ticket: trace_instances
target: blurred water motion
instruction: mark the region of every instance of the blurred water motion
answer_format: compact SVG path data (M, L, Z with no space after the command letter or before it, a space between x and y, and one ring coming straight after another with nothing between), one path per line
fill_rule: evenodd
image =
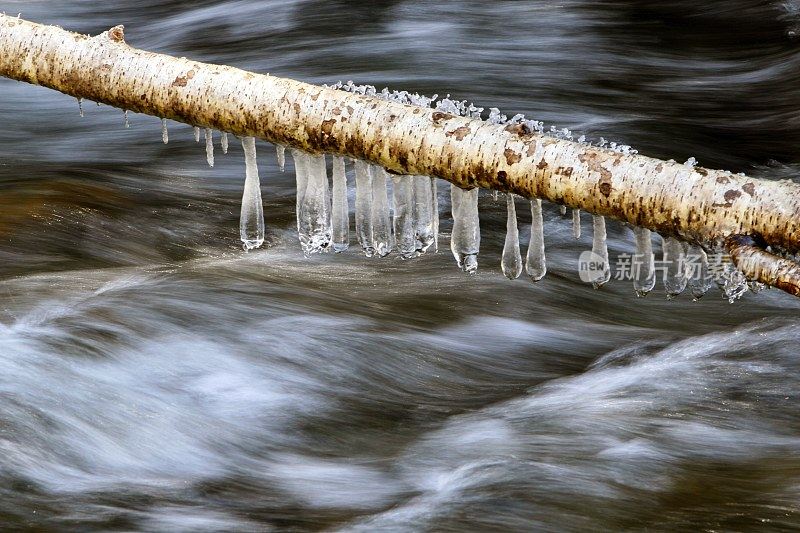
M577 243L555 205L543 206L549 275L539 284L504 279L499 266L505 226L505 202L480 198L483 241L478 275L463 276L447 251L412 261L366 259L354 253L303 259L295 234L293 173L280 174L272 150L259 144L268 247L245 255L238 241L238 213L245 170L239 143L210 170L189 126L170 123L170 144L161 144L159 119L131 114L127 130L121 111L83 101L84 119L74 99L40 88L0 79L0 465L0 523L5 530L36 528L169 531L356 530L738 530L799 527L800 456L798 300L771 290L730 305L715 290L696 304L686 295L667 303L661 286L646 299L637 299L630 283L613 281L598 292L578 281L577 256L592 245L590 231ZM132 46L320 83L344 80L452 96L634 146L643 153L781 180L796 175L800 125L799 7L795 2L562 2L276 1L177 2L141 0L123 3L10 1L0 10L94 34L121 23ZM611 255L633 250L632 231L609 222ZM522 241L526 243L530 212L518 204ZM443 230L449 231L443 195Z

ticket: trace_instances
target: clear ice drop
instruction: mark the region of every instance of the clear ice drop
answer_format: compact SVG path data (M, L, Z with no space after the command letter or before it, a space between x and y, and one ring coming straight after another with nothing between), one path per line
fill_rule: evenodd
M327 174L325 154L308 154L307 159L307 184L303 202L303 214L301 218L305 225L305 229L301 234L301 244L305 254L329 252L332 237L331 214L331 201L329 184ZM308 240L303 243L302 234L308 235Z
M688 274L690 287L692 296L695 301L700 300L710 288L713 281L709 271L708 257L705 251L701 246L695 245L690 245L687 257Z
M125 128L130 128L129 116L128 115L128 110L124 110L124 124Z
M221 147L223 154L227 154L229 145L228 142L228 136L227 132L221 132Z
M415 241L416 251L421 254L425 254L434 242L434 232L432 214L432 206L433 202L431 186L432 186L431 179L426 176L412 176L413 186L414 207Z
M501 266L503 274L509 279L513 280L518 278L521 274L522 270L522 258L520 250L519 236L515 206L513 195L509 193L506 195L507 199L507 233L501 259Z
M276 153L278 165L281 172L285 172L285 147L281 145L276 145Z
M451 250L460 268L466 273L474 273L478 266L477 257L480 245L480 234L478 204L478 197L479 189L475 188L468 191L464 190L451 183L451 199L452 205L453 227L451 238Z
M391 222L387 190L388 174L385 169L379 166L372 165L372 218L373 244L376 254L381 257L388 255L393 248Z
M254 137L244 137L241 142L244 150L246 166L246 175L240 215L240 237L246 250L260 247L264 243L265 229L260 184L257 165L255 141Z
M432 244L434 253L438 253L439 227L439 222L438 187L437 178L430 178L431 182L431 214L433 237L433 242Z
M636 251L632 259L632 271L634 288L638 297L643 297L653 290L656 281L655 270L655 261L652 247L651 232L648 228L636 227L632 230L634 231Z
M200 128L196 126L194 127L193 128L194 138L195 142L198 142L199 144L200 138Z
M579 209L572 209L572 225L573 237L578 240L581 236L581 218L580 220L581 212Z
M364 253L368 257L372 257L375 252L373 241L372 218L372 170L369 164L363 161L357 160L354 163L355 184L356 183L355 227L359 243Z
M394 213L393 220L394 233L399 253L403 259L409 259L417 256L417 249L414 214L414 177L404 175L392 176Z
M664 284L667 298L671 299L682 293L686 289L688 281L685 262L686 254L686 245L679 240L673 237L665 237L662 242L662 248L663 254L662 261L665 266L664 279Z
M83 98L78 98L79 113L80 117L84 117L84 113L82 104L83 100Z
M205 141L205 145L207 161L209 167L214 167L214 157L213 134L213 130L209 128L204 128Z
M344 157L334 156L332 167L333 178L332 197L332 228L333 248L334 252L339 253L348 249L349 245L349 210L347 194L347 187L345 163Z
M162 141L164 144L168 144L169 140L168 130L167 125L167 119L163 118L161 120L161 131Z
M607 243L607 236L605 220L602 216L593 215L593 244L592 251L598 261L602 261L603 271L592 283L596 290L609 281L611 276Z
M526 271L532 281L536 282L544 278L547 271L546 264L543 223L542 208L541 199L531 200L531 209L532 219L530 240L526 258Z
M561 216L566 215L567 211L567 206L565 205L561 205L560 208L560 214L563 215Z

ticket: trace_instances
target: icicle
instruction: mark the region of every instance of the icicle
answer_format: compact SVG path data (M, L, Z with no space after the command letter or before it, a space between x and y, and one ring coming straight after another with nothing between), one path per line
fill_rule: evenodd
M610 268L607 244L607 237L605 219L601 216L593 215L593 244L592 251L598 261L602 261L603 267L603 273L599 278L593 281L593 285L595 289L599 288L610 280Z
M536 282L544 278L547 270L546 266L545 249L543 227L542 205L540 199L531 200L531 211L532 217L530 241L526 257L526 271L532 281Z
M255 141L254 137L244 137L241 141L245 155L246 173L241 209L240 222L240 237L246 250L260 247L264 241L265 229L259 177L257 165Z
M433 237L433 242L432 244L434 253L438 253L439 227L438 187L437 178L431 178L431 214Z
M560 208L560 213L562 216L566 215L567 211L567 209L566 205L561 205Z
M373 241L372 216L372 171L370 166L364 161L356 160L354 164L355 172L356 191L355 220L355 227L358 239L363 251L367 257L372 257L375 252Z
M276 145L276 152L278 164L280 171L283 172L285 171L285 147L281 145Z
M331 221L330 196L324 155L316 155L308 154L293 149L292 154L295 160L298 190L297 197L297 206L298 234L304 254L328 252L332 234Z
M413 176L413 184L415 235L415 245L417 253L424 254L430 248L434 241L434 235L432 215L432 202L431 179L426 176Z
M194 138L195 142L199 143L200 139L200 128L196 126L194 128L193 126Z
M125 128L130 128L130 124L128 114L128 110L124 110L124 124Z
M221 134L221 146L223 154L227 154L229 145L228 142L228 133L223 131Z
M495 202L499 200L499 191L496 190L492 190L492 200L495 201Z
M333 250L337 253L347 250L349 246L349 209L347 195L346 171L344 158L337 156L333 158L332 174L333 172L332 210Z
M394 208L393 225L398 251L403 259L411 259L417 255L417 248L415 230L414 207L414 176L392 176L393 188L393 202Z
M635 237L636 252L633 258L632 264L634 283L634 288L638 297L644 297L655 287L655 270L654 255L652 249L651 231L645 228L639 227L633 229Z
M581 213L579 209L572 209L572 225L573 235L575 239L579 239L581 236L581 221L580 219Z
M163 118L161 120L161 131L162 141L164 144L168 144L169 140L167 124L167 119Z
M663 255L662 260L666 268L664 275L664 284L667 298L671 299L680 294L685 290L688 282L685 263L686 253L686 247L684 243L673 237L665 237L662 242L662 247Z
M213 130L209 128L204 128L205 141L205 145L207 161L209 167L214 167L214 157L213 134Z
M295 168L297 192L296 195L296 218L298 230L298 237L301 243L306 242L310 239L306 225L303 221L305 205L305 196L307 188L309 167L308 160L309 154L300 150L292 150L291 153L294 163Z
M501 259L501 266L503 274L509 279L513 280L518 278L521 274L522 270L522 259L520 249L516 210L513 195L507 193L507 233Z
M709 273L708 257L704 249L697 245L690 245L687 257L687 266L691 267L687 271L689 279L689 283L694 302L698 301L710 288L712 284L712 279Z
M388 173L381 167L372 165L372 218L373 244L376 254L381 257L388 255L394 247L392 236L391 223L387 189Z
M460 268L466 273L474 273L478 268L477 256L480 244L480 233L478 209L478 195L479 189L475 188L468 191L461 189L455 185L451 184L451 196L453 223L453 228L451 238L451 250Z
M82 119L84 117L84 113L82 105L83 99L84 98L77 98L79 109L79 114Z

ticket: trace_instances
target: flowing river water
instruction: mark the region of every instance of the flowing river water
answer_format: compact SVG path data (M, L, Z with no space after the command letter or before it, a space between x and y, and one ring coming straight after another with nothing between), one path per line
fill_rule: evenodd
M0 530L228 531L785 530L800 527L800 300L770 289L730 305L715 288L697 303L688 294L667 302L661 285L645 299L637 298L629 281L613 281L597 291L577 278L577 256L592 246L588 216L579 241L555 205L543 205L549 273L540 283L503 278L499 265L505 230L505 201L481 195L481 269L471 277L458 272L444 237L438 254L412 260L365 258L356 252L303 258L294 229L294 177L277 169L273 148L258 142L267 231L266 248L244 254L238 240L238 216L244 175L243 152L238 142L209 169L189 126L170 122L170 144L162 145L158 118L132 114L126 130L122 111L84 101L81 119L75 99L41 88L0 79ZM141 48L319 83L353 81L463 99L634 146L642 153L775 179L796 175L800 140L800 6L795 2L658 2L562 0L552 2L275 0L87 2L0 1L1 11L91 34L124 23L128 43ZM609 220L610 255L633 252L631 230ZM440 186L443 234L450 228L447 188ZM517 206L525 244L531 214L521 201Z

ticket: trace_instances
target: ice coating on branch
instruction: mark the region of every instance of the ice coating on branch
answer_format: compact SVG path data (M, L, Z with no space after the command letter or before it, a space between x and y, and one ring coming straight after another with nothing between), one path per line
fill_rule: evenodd
M222 131L224 132L221 132L221 147L223 154L227 154L229 145L228 142L228 136L227 132Z
M544 278L547 272L546 263L544 237L542 206L541 199L537 199L530 202L532 219L530 240L526 257L526 271L531 280L535 282Z
M279 168L281 172L285 172L285 147L281 145L276 145L276 154Z
M368 257L372 257L375 252L373 241L372 218L372 171L370 165L363 161L357 160L354 163L355 185L356 185L355 226L358 241L364 253Z
M694 301L699 300L710 288L713 281L709 271L708 257L704 249L697 245L690 245L688 250L687 261L687 265L691 266L691 270L689 273L689 284Z
M205 146L207 162L210 168L214 166L214 157L213 134L213 130L209 128L204 128L205 142Z
M333 248L334 252L339 253L348 249L349 245L349 210L347 194L347 188L345 162L344 157L334 156L332 167L333 180L332 195L332 232Z
M255 141L254 137L246 137L241 140L245 156L246 175L242 200L240 218L240 236L245 250L261 247L264 241L265 229L260 184L257 165Z
M581 213L580 209L572 209L572 230L574 239L579 239L581 236L581 218L580 220Z
M436 178L431 178L431 213L433 237L433 242L432 244L434 253L438 253L439 227L440 220L439 219L438 192L438 183Z
M77 98L79 110L79 115L82 119L84 117L84 113L82 104L83 100L83 98Z
M461 189L455 185L451 184L451 198L453 222L453 228L451 238L451 250L459 266L464 272L473 273L477 270L478 264L477 257L480 246L480 232L478 208L478 195L479 189L475 188L468 191Z
M169 140L168 130L167 125L167 119L163 118L161 120L161 133L162 141L164 144L168 144Z
M426 176L413 176L413 195L414 201L413 210L415 241L416 252L423 255L434 244L434 231L432 213L433 204L435 200L432 197L432 180Z
M200 128L196 126L194 127L193 128L194 138L195 142L199 143L200 139Z
M398 251L403 259L409 259L417 256L417 244L414 214L415 209L414 186L414 176L392 176L394 213L393 220L395 238Z
M296 165L301 159L301 167L298 171L298 199L299 203L298 222L298 234L304 254L323 253L329 251L332 237L330 195L325 158L324 154L304 154L298 157L297 150L293 150ZM305 189L301 196L299 191L304 181ZM306 171L305 180L302 179L299 172Z
M507 232L501 260L501 266L503 274L509 279L513 280L518 278L521 274L522 270L522 258L520 250L519 236L514 199L512 194L507 194L507 224L506 228Z
M383 257L389 254L394 246L392 235L392 230L387 188L388 182L388 173L381 166L371 165L372 183L372 221L373 243L375 252L378 256Z
M592 282L596 290L609 281L611 276L607 244L607 238L605 218L601 216L593 215L593 240L592 251L598 261L602 261L603 267L603 271L601 275Z
M655 260L652 248L651 230L640 227L635 227L634 230L636 250L632 260L633 282L637 296L643 297L653 290L656 281L655 272Z
M683 164L686 166L690 168L692 168L696 166L697 165L697 161L695 157L691 157Z
M665 265L664 282L665 289L668 299L671 299L682 293L687 288L688 280L686 269L686 244L673 237L666 237L662 239L663 264Z

